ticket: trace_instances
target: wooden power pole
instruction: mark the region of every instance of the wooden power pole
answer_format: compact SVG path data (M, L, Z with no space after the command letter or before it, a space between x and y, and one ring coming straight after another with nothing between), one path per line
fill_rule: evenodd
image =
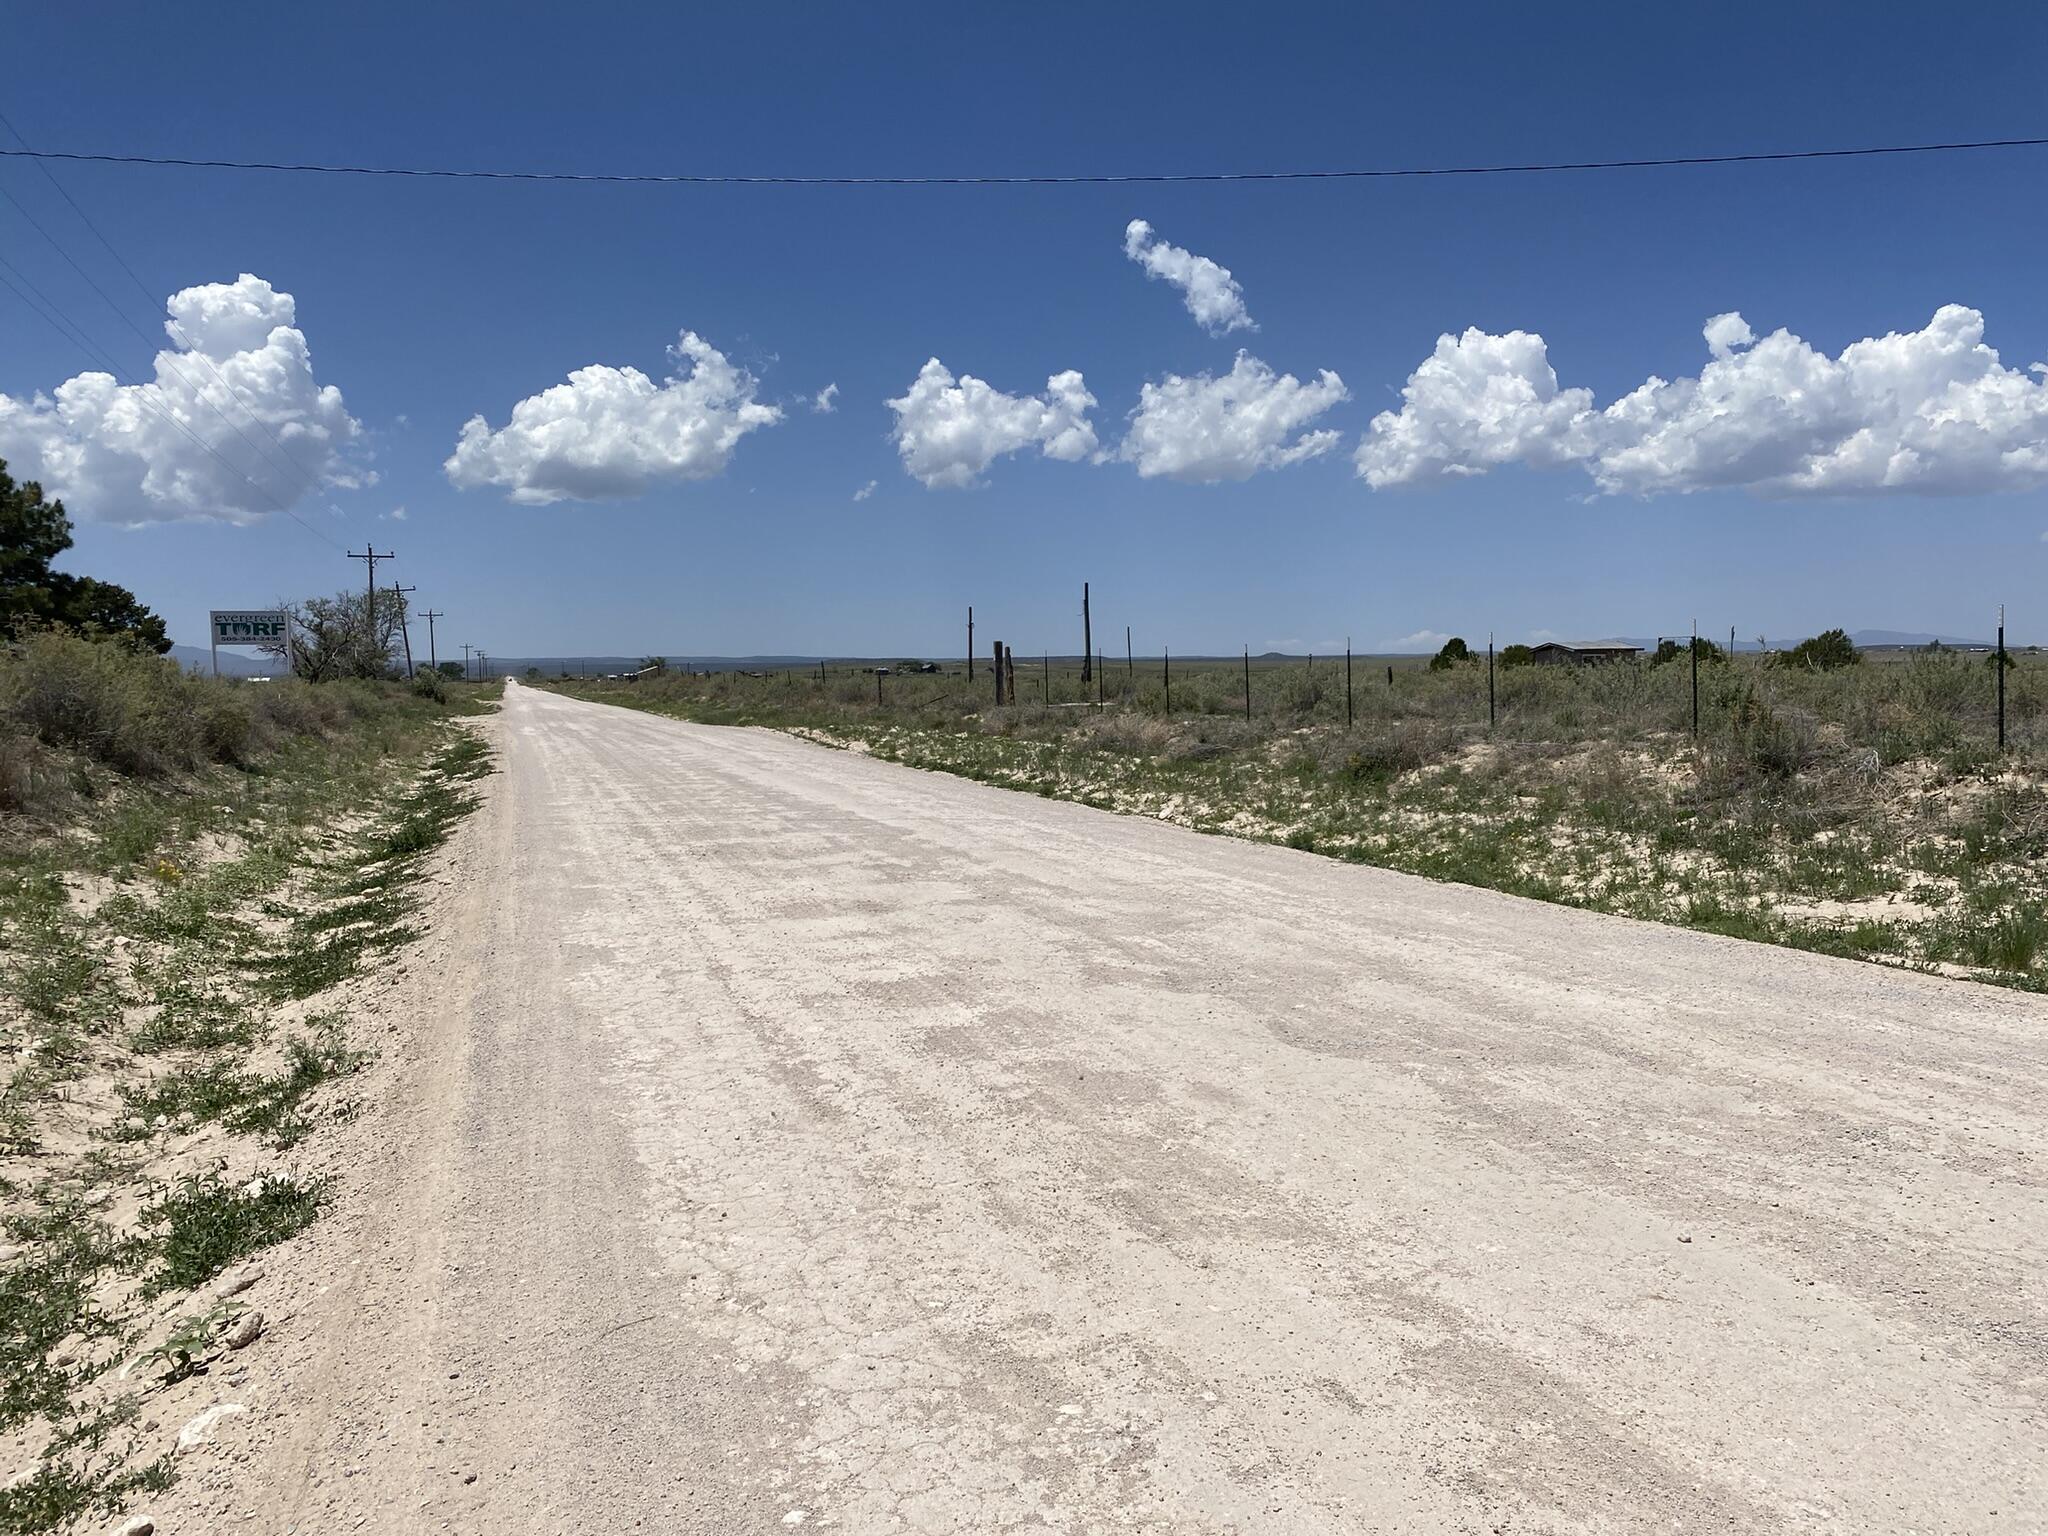
M414 677L414 666L409 644L409 619L406 609L405 596L416 590L416 586L409 586L393 584L392 590L399 600L399 614L406 664L406 674L409 681Z
M423 615L429 625L430 655L430 670L438 671L437 651L435 645L435 620L445 615L445 613L432 610L424 610Z
M366 631L370 644L374 645L376 641L375 583L374 576L376 564L381 560L395 559L395 552L375 552L373 544L366 543L366 550L360 553L344 551L347 557L365 560L367 571Z

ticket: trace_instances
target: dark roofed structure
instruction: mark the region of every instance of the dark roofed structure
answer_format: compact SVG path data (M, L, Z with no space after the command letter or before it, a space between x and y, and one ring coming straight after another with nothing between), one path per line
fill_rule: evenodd
M1532 661L1540 665L1575 665L1637 659L1642 653L1642 647L1614 642L1563 642L1551 641L1532 647Z

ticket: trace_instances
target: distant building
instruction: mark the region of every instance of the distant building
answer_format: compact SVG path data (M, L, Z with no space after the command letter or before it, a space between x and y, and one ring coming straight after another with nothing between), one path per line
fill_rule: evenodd
M1532 647L1532 663L1540 665L1578 665L1636 659L1643 653L1640 646L1601 642L1558 642L1552 641Z

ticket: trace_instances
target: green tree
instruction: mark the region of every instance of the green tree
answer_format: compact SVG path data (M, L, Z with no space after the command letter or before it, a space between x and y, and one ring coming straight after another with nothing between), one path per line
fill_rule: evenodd
M1838 627L1802 641L1785 654L1788 663L1819 671L1826 671L1860 663L1863 657L1846 632Z
M453 661L438 663L438 669L441 674L449 679L460 680L465 677L465 668L463 662Z
M373 634L366 591L344 591L329 597L315 597L300 603L282 605L293 617L291 670L304 680L317 682L338 678L381 678L393 674L393 655L399 650L406 609L403 595L386 591L377 593Z
M1475 659L1467 643L1460 637L1449 638L1430 663L1431 670L1447 670L1458 664L1471 661Z
M1515 643L1504 647L1499 654L1499 663L1502 668L1520 667L1534 664L1534 650L1527 644Z
M1662 638L1650 659L1652 665L1660 665L1686 655L1688 648L1686 642L1669 638ZM1696 649L1702 662L1719 662L1725 659L1725 652L1714 641L1695 636L1689 644Z
M124 587L52 569L52 562L73 544L72 525L61 501L47 501L38 482L15 483L0 459L0 632L12 637L35 625L54 625L94 637L114 637L137 648L160 654L171 649L164 622Z

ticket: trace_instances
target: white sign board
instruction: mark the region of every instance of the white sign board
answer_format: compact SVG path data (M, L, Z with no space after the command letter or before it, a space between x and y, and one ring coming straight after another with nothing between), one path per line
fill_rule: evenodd
M218 650L221 646L268 647L282 648L289 657L290 615L283 610L212 610L210 614L214 673L218 675Z

